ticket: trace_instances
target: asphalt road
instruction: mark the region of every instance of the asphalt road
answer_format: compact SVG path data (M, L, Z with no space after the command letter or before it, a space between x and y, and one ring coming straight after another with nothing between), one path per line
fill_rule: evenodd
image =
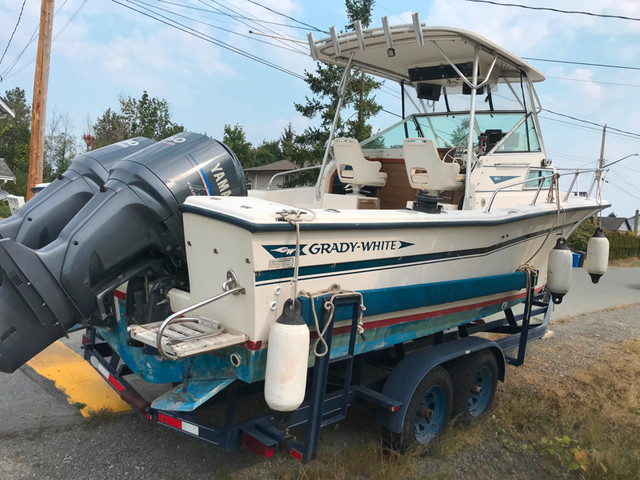
M168 430L130 413L101 415L88 419L82 416L78 408L69 404L65 395L54 386L53 382L42 377L26 366L11 374L0 374L0 477L7 480L20 479L57 479L74 480L135 478L140 479L165 479L228 478L232 473L248 469L255 473L268 464L270 469L276 464L286 468L287 464L296 461L280 453L275 459L263 460L243 448L227 453L196 439ZM598 285L593 285L585 270L573 270L573 287L562 304L556 307L552 318L556 319L633 304L640 304L640 268L615 268L609 270ZM370 431L375 436L374 422L364 421L357 426L359 433ZM635 307L628 315L638 313ZM627 321L638 321L635 317ZM79 338L71 339L79 343Z

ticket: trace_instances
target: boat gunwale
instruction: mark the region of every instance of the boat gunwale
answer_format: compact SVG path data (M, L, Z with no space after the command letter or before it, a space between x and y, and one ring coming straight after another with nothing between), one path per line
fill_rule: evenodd
M375 230L425 228L482 226L503 225L541 216L552 215L557 215L558 211L554 203L553 209L540 209L534 212L525 212L517 211L518 215L501 216L497 218L471 219L466 218L442 220L420 220L408 219L402 222L396 221L370 223L360 222L342 223L336 222L324 223L299 222L300 230L315 231L332 230ZM226 222L247 230L251 233L285 231L295 231L296 227L288 222L268 223L257 223L223 212L208 209L201 206L185 204L179 206L181 213L190 213ZM610 204L592 203L594 204L562 207L562 212L570 212L584 210L600 210L608 208ZM515 210L511 207L503 209L495 209L496 213L502 210ZM301 212L315 209L300 208ZM410 210L405 210L407 212L424 213Z

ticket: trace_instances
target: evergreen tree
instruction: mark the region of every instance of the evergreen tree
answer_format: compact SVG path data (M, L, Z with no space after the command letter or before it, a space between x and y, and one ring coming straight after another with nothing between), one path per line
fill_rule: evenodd
M163 139L180 132L184 131L184 127L171 121L169 106L167 100L149 96L145 90L139 100L132 97L119 97L120 113L108 108L93 126L95 139L94 149L136 136L143 136L157 140Z
M15 118L7 117L0 120L0 158L3 158L16 177L16 182L7 184L3 187L7 192L17 195L26 196L29 163L30 141L31 108L27 102L25 91L17 86L16 88L6 91L5 96L6 102L15 114Z
M93 148L95 149L127 139L131 137L129 126L128 126L124 117L111 109L109 107L96 121L93 128L95 139Z
M167 100L150 97L145 90L139 101L131 97L120 97L120 105L123 116L132 136L143 136L159 140L163 139L180 132L184 131L184 126L173 123L170 118L169 106Z
M305 104L295 103L295 108L307 118L318 118L321 126L307 128L297 139L302 146L292 159L300 166L319 162L322 157L338 102L337 88L344 71L340 66L318 64L314 73L305 72L305 79L313 95L305 97ZM355 138L361 141L371 136L372 129L367 120L380 111L381 107L371 93L382 85L367 75L361 74L358 78L351 81L344 98L343 111L350 109L356 113L347 120L338 122L336 129L336 136L346 136ZM371 11L375 0L346 0L346 13L350 23L346 26L347 30L352 30L354 21L360 20L364 28L369 27L371 20Z

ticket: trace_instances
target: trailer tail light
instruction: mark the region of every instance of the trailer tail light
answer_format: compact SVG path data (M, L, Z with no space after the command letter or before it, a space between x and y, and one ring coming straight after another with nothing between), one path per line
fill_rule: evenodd
M172 417L163 413L158 413L157 422L182 431L190 434L195 436L199 436L199 426L186 422L174 417Z
M103 376L118 393L122 393L125 388L109 371L106 367L99 362L96 358L92 356L90 360L91 365L97 370L99 374Z
M290 451L291 455L295 458L300 461L302 461L302 457L303 457L302 453L293 448Z
M275 447L272 445L267 445L261 442L257 439L250 435L244 432L242 437L242 441L243 445L256 454L266 458L273 456L275 452Z

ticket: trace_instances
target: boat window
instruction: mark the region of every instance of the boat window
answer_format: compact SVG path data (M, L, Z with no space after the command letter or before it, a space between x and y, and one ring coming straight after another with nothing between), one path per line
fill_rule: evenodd
M377 149L402 148L404 138L421 137L432 139L438 148L466 147L469 128L469 114L464 112L445 114L440 113L432 114L415 114L372 137L362 143L362 148ZM525 114L519 111L501 112L477 112L473 138L474 147L478 145L478 137L488 131L500 131L506 134L512 130L523 118ZM518 128L505 138L505 143L497 150L501 152L519 152L540 151L540 146L533 122L530 118L522 122Z
M534 168L530 168L527 176L527 180L531 180L524 184L523 189L528 190L535 189L537 190L542 181L542 188L547 188L551 186L551 178L553 174L553 170L549 169Z
M540 151L540 146L533 122L530 120L525 122L521 125L505 139L504 143L495 151L499 152L533 152Z
M385 149L402 148L404 138L412 138L424 136L419 130L413 116L409 117L374 136L362 142L361 147L369 149Z

